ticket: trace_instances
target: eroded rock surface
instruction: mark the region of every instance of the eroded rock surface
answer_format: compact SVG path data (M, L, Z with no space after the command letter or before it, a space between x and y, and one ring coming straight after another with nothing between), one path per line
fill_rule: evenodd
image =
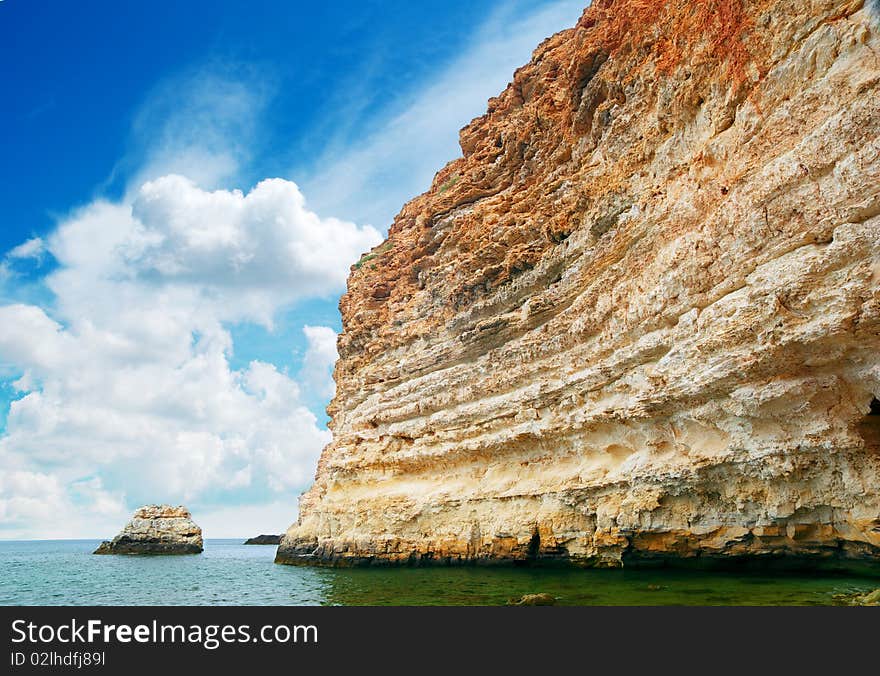
M611 566L658 557L880 559L880 405L880 286L880 27L875 6L852 0L717 0L596 0L574 28L547 39L483 116L461 130L462 156L439 172L430 190L404 206L391 227L388 240L352 269L342 307L336 396L329 409L334 438L321 457L314 486L301 499L299 520L284 536L276 560L282 563L360 564L548 560Z
M201 529L192 520L189 510L182 506L158 505L149 505L140 508L135 512L131 520L113 540L103 542L94 553L99 554L197 554L203 552L203 542Z

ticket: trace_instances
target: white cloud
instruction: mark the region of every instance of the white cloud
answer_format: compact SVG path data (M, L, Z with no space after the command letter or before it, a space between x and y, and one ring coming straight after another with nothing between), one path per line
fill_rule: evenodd
M229 364L234 346L225 322L254 321L270 324L274 315L297 300L341 292L351 262L381 239L376 230L331 218L320 218L308 209L295 183L277 179L263 181L247 194L237 191L204 191L186 178L171 175L144 184L129 203L96 202L75 213L52 233L45 246L59 265L44 281L56 296L54 309L19 304L0 306L0 361L22 373L15 384L23 396L10 405L6 434L0 440L0 522L12 533L24 522L36 535L54 531L53 521L69 510L96 518L120 506L148 502L253 501L281 494L289 497L291 519L295 511L294 495L311 480L318 454L331 437L307 407L298 382L272 365L256 360L236 371ZM335 357L335 333L326 327L305 327L309 346L302 369L307 387L328 391L329 370ZM100 484L83 482L98 471ZM112 486L116 493L110 496L100 486ZM44 507L35 505L42 491Z
M124 246L127 265L143 278L154 278L160 282L195 280L221 294L249 294L261 296L260 305L275 305L306 296L323 296L344 288L349 266L361 254L382 240L375 229L332 218L321 218L305 208L304 198L294 183L280 179L263 180L246 197L239 191L204 192L181 176L167 176L143 185L134 203L133 213L143 225Z
M337 334L332 328L321 326L306 326L302 329L308 341L308 346L300 373L300 378L304 385L309 388L314 395L324 399L329 400L335 394L335 383L332 377L333 367L338 357L336 344Z
M22 261L32 261L38 265L42 262L45 251L45 244L42 238L35 237L28 240L8 251L0 260L0 284L16 277L15 263Z
M535 47L547 37L576 23L584 8L583 0L557 0L525 14L512 3L502 4L475 33L459 58L447 65L418 92L404 92L379 115L386 118L375 131L353 146L331 146L303 185L317 211L329 210L343 217L386 228L405 202L429 187L434 175L449 161L460 155L457 132L471 119L485 112L487 100L503 90L516 68L528 62Z
M0 524L3 524L2 537L21 538L33 535L32 523L42 524L39 535L44 538L70 538L72 533L93 532L115 532L127 518L128 513L120 496L105 490L100 479L96 477L73 482L66 487L56 476L45 473L8 469L4 469L0 474Z
M203 533L210 533L210 537L223 538L238 538L253 537L260 534L282 534L296 518L297 512L296 501L277 500L246 505L240 505L217 507L209 507L192 516L203 530Z
M6 256L9 259L27 259L40 258L44 251L44 243L42 239L38 237L34 237L15 247L8 252Z
M242 64L215 63L188 70L163 80L147 96L133 120L128 153L116 168L115 173L129 173L128 187L136 189L145 182L169 174L185 175L200 185L210 188L217 187L236 179L242 166L252 160L252 148L259 145L260 119L275 89L270 76L260 69Z
M71 356L70 347L58 323L48 317L42 309L32 306L16 304L0 307L0 356L3 360L29 370L34 369L48 371L60 365Z
M0 259L0 281L16 280L15 265L52 256L58 266L40 280L52 295L51 301L0 305L0 371L20 394L9 408L5 433L0 438L0 537L107 537L117 532L135 506L149 502L187 503L210 538L281 530L295 518L297 493L312 479L318 454L331 437L307 406L332 394L336 335L328 326L304 326L307 348L296 377L258 359L234 368L231 324L253 322L272 328L274 318L300 300L332 297L343 289L350 264L381 239L377 230L354 222L386 225L405 201L427 187L434 173L458 152L458 128L485 109L486 99L498 93L540 40L577 20L580 2L560 0L526 15L514 8L494 14L473 37L472 46L419 91L405 93L376 116L372 128L355 146L330 145L305 183L309 206L295 183L280 179L263 180L248 192L214 189L235 183L259 146L259 120L273 88L260 73L217 68L184 74L159 85L134 119L130 149L106 184L125 182L120 200L96 199L73 213L46 237L27 240Z

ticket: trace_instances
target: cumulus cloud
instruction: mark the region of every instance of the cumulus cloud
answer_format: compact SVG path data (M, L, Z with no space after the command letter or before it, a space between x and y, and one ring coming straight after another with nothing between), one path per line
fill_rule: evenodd
M15 392L0 441L0 537L94 537L114 534L135 506L148 502L184 502L194 509L208 537L253 534L251 530L280 530L295 517L296 495L312 479L317 457L331 436L309 407L333 394L332 368L336 358L336 333L328 326L303 326L306 350L295 374L260 358L239 361L230 327L254 322L268 328L302 301L333 297L343 290L350 264L382 238L376 229L354 223L387 224L405 200L427 187L435 171L458 153L458 127L485 109L486 99L498 92L541 39L576 20L582 5L575 0L557 0L525 13L511 4L490 17L455 63L445 65L421 91L406 92L369 120L373 132L343 139L300 167L309 204L296 184L284 179L263 180L249 191L219 189L242 182L260 148L260 118L272 93L271 79L253 69L217 65L186 72L159 84L134 118L128 151L102 189L122 197L94 200L64 218L50 234L25 241L0 258L1 298L16 298L18 302L0 301L0 373ZM27 294L20 269L29 269L41 292ZM40 277L34 274L34 264L51 257L54 265ZM331 121L337 128L359 128L348 124L343 110ZM13 281L20 293L4 293Z
M70 538L71 534L95 532L112 534L130 515L120 493L106 490L98 476L65 483L57 475L6 468L0 472L0 524L3 524L2 536L25 537L35 532L44 538ZM33 530L35 524L39 524L37 532Z
M100 479L95 477L72 482L67 486L56 476L47 473L8 469L4 469L0 474L0 524L4 525L3 535L28 535L34 523L41 523L40 536L46 538L69 538L71 533L82 533L96 528L104 532L113 532L128 514L121 496L105 490Z
M76 212L48 237L44 247L59 265L44 280L55 296L54 308L16 303L0 307L0 361L20 374L14 383L21 396L10 405L5 434L0 441L0 524L14 534L22 523L39 533L52 532L51 522L70 509L93 520L129 505L158 501L254 501L303 488L311 480L318 454L331 437L305 404L300 382L271 364L256 360L237 370L229 366L234 346L226 323L242 320L270 324L274 315L301 299L340 293L351 262L381 239L374 229L312 213L294 182L266 179L246 194L240 191L204 191L187 178L171 175L144 183L129 202L98 201ZM335 358L335 333L327 327L305 327L308 344L301 374L307 387L330 393L329 371Z
M382 240L375 229L332 218L321 218L306 209L302 194L294 183L280 179L263 180L246 196L238 191L203 192L184 177L168 176L143 185L134 203L133 214L144 225L126 244L125 254L131 269L144 278L152 278L160 282L196 281L218 292L270 297L261 299L260 305L275 305L303 296L325 296L343 287L348 274L348 267L360 254Z
M156 319L164 325L154 327L159 332L173 328L166 324L191 320L175 315L173 307L196 305L203 315L223 321L253 320L269 325L273 313L280 307L306 297L325 297L343 289L350 263L382 239L377 230L332 218L321 218L307 209L296 183L280 179L265 179L246 195L236 190L205 191L183 176L170 175L142 184L130 205L98 202L77 213L50 237L49 250L64 268L47 280L61 303L72 303L78 311L88 305L90 314L117 314L116 305L142 305L141 293L161 295L150 304L159 310ZM70 307L69 316L82 314Z

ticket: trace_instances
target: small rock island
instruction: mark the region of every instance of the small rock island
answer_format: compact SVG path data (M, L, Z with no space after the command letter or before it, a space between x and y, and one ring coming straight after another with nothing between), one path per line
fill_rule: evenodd
M257 536L248 539L243 543L246 545L279 545L282 535L265 534L261 534Z
M192 521L190 510L183 506L159 505L147 505L136 510L131 520L113 540L104 542L95 550L94 554L155 554L162 555L197 554L203 552L203 541L201 528Z

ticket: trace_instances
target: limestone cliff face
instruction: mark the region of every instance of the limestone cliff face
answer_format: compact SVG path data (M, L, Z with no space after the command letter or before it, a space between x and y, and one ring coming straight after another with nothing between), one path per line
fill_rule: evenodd
M193 522L189 510L182 506L158 505L147 505L136 510L131 520L113 540L103 542L94 553L99 554L197 554L203 552L203 541L201 528Z
M547 39L483 116L461 131L462 156L442 169L430 190L402 208L385 242L353 268L343 300L336 397L330 407L334 440L322 454L314 486L301 498L301 515L279 545L277 561L348 564L562 559L585 565L613 565L655 557L796 556L880 560L880 414L880 338L880 19L874 6L858 0L596 0L574 28Z

